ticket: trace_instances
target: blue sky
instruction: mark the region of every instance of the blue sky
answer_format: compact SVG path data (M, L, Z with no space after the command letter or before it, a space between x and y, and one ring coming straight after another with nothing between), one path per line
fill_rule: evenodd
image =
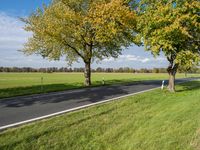
M25 17L31 14L35 10L43 4L49 4L51 0L1 0L0 9L0 66L4 66L11 67L15 66L18 67L33 67L37 68L44 67L67 67L67 64L63 57L60 61L49 61L44 59L39 56L34 55L30 56L26 56L17 50L24 48L23 45L32 34L25 31L23 29L24 24L19 20L19 17ZM167 63L166 59L162 56L155 58L149 53L151 52L146 52L143 47L138 47L134 45L123 51L123 54L117 59L111 59L113 58L105 59L98 63L93 63L91 68L104 67L104 68L111 67L117 68L120 67L144 68L166 67ZM72 67L84 67L83 63L81 61L78 63L74 63Z
M19 16L17 15L22 16L27 15L34 11L36 8L40 7L44 4L49 4L50 2L50 0L1 0L0 9L1 11L11 15L14 16Z

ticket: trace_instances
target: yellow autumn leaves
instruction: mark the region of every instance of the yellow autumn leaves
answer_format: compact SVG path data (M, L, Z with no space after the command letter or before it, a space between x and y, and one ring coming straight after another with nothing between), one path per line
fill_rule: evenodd
M128 47L133 41L133 34L136 28L136 16L135 12L131 10L127 2L123 0L95 0L91 1L79 0L54 0L53 3L46 7L37 11L30 16L25 20L26 24L25 30L33 32L33 37L25 44L24 53L29 54L35 53L40 54L45 57L49 59L58 59L62 56L65 56L68 62L72 62L78 60L80 57L84 62L88 62L92 59L101 59L104 57L117 57L121 52L123 47Z
M195 53L194 57L198 56L199 49L200 27L199 16L198 12L200 8L200 2L195 0L176 1L156 0L141 0L136 10L131 8L131 4L124 0L95 0L91 1L79 0L54 0L52 4L34 13L26 19L26 25L25 29L32 32L33 36L25 46L24 52L29 54L34 53L38 53L45 57L52 59L58 59L65 54L67 61L74 61L80 58L89 60L93 58L101 59L104 57L117 57L121 52L123 47L127 47L134 43L139 43L143 42L144 46L149 50L151 50L154 55L158 55L162 51L167 55L172 53L177 55L176 62L179 63L179 52L181 56L183 51L190 51L191 53ZM196 61L198 59L192 59Z
M153 2L149 0L141 0L142 6L140 6L137 26L140 33L138 36L143 37L144 44L147 50L151 50L154 55L159 55L161 50L166 56L171 55L175 56L173 62L177 65L184 66L188 66L185 68L189 68L200 61L200 33L200 16L198 13L200 9L200 2L195 0L176 1L156 0Z

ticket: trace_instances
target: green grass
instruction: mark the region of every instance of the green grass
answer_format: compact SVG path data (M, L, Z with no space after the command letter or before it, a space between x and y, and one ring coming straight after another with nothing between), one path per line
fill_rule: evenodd
M77 88L82 88L84 87L83 82L84 82L84 78L83 73L0 73L0 98L10 97L14 96L23 95L34 94L38 93L47 92L59 91ZM169 78L167 74L143 74L123 73L94 73L93 75L92 73L92 78L93 86L98 86L102 84L102 80L104 77L106 85L107 84L113 84L129 82L147 80L152 80L165 79ZM41 77L43 77L44 81L43 86L43 90L41 90ZM177 74L177 78L183 78L185 74ZM189 75L189 77L194 76L198 76L196 75Z
M0 133L0 149L15 149L22 150L31 149L36 150L41 149L55 149L59 150L63 149L70 150L176 150L183 150L200 149L200 81L192 81L194 82L187 83L177 86L177 93L170 93L166 90L161 92L160 89L145 93L125 98L105 104L103 104L67 114L27 125L17 128L8 130Z

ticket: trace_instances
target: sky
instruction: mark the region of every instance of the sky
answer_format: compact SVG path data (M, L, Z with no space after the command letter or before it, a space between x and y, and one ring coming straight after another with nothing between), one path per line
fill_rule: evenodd
M28 16L39 7L42 7L43 4L49 4L51 0L0 0L0 66L7 67L32 67L36 68L47 67L69 67L67 63L63 57L60 61L51 61L44 59L40 56L36 55L26 56L18 50L23 49L23 45L32 34L24 31L23 26L24 28L24 23L20 21L19 17L26 17ZM105 68L109 68L129 67L137 69L142 68L166 67L168 63L164 56L159 56L155 58L151 55L151 53L144 50L144 47L138 47L132 44L128 49L124 49L122 54L118 59L109 58L105 59L100 62L95 62L92 64L92 68L102 67ZM84 63L80 60L80 63L75 63L70 67L84 67Z

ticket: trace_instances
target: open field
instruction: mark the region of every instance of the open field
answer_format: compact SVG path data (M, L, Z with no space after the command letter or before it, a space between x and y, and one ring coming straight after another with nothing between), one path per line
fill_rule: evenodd
M135 149L140 150L163 150L180 149L182 150L199 149L200 131L200 81L194 81L192 82L179 85L178 84L176 93L170 93L166 91L161 92L160 89L115 101L109 103L96 106L75 112L56 117L42 121L37 122L17 128L8 130L0 133L0 149L59 149L68 149L72 150L91 149L98 150L102 149L121 150Z
M84 78L83 73L0 73L0 98L16 96L21 95L35 94L37 93L48 92L59 91L77 88L83 88L84 86L83 81L84 83ZM114 84L121 83L138 81L147 80L157 80L162 79L160 80L166 79L168 78L168 74L154 74L152 73L148 74L144 74L122 73L94 73L93 72L92 77L93 86L98 86L102 84L102 79L104 78L106 84ZM177 74L177 78L183 78L186 76L183 74ZM200 75L190 74L189 73L188 77L200 76ZM41 89L41 77L43 77L43 86Z

